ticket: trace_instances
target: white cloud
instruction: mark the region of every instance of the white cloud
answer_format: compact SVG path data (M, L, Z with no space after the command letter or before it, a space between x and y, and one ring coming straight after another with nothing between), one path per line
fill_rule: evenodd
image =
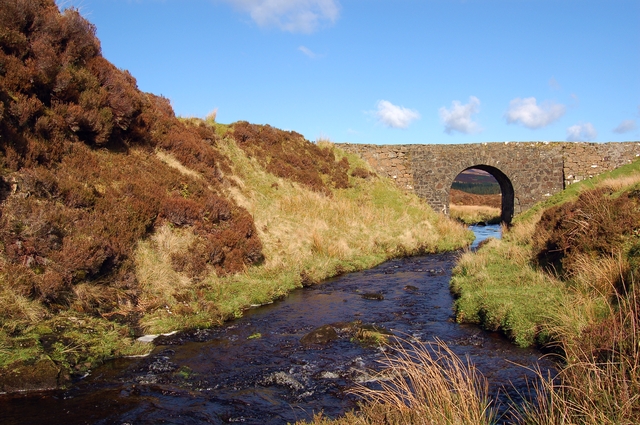
M300 51L310 58L313 59L317 58L318 56L318 55L305 46L301 46L297 49Z
M469 103L463 105L458 101L453 101L450 110L443 106L439 110L439 115L445 126L445 132L450 134L456 131L466 134L475 133L482 131L478 123L473 121L471 116L479 112L480 100L474 96L470 96Z
M324 22L334 23L339 16L340 8L338 0L221 0L249 13L252 19L261 27L277 27L285 31L297 33L313 33Z
M508 124L517 123L531 129L536 129L544 127L554 122L564 115L566 108L564 105L551 102L545 102L539 105L534 97L524 99L518 98L513 99L510 103L509 108L505 115Z
M628 119L630 120L625 120L620 123L613 131L616 133L620 134L628 132L633 130L636 129L636 121L632 119Z
M549 79L549 84L550 88L556 91L562 90L561 89L561 87L557 80L556 81L555 77L551 77L550 81Z
M597 136L597 131L591 123L585 123L583 124L577 124L567 128L567 141L589 141L594 140Z
M390 102L385 100L381 100L377 102L377 110L375 114L379 122L391 128L407 128L411 122L420 118L420 114L415 110L410 109L400 106L394 105Z

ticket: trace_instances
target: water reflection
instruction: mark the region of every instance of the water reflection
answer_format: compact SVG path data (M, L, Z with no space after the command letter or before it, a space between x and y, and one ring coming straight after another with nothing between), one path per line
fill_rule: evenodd
M470 248L473 249L477 248L480 243L485 240L489 238L493 238L500 239L502 234L501 224L492 224L490 225L473 225L469 227L474 233L476 237Z

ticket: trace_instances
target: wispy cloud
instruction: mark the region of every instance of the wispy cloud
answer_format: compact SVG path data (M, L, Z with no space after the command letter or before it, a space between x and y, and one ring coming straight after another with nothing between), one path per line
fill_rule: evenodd
M378 121L388 127L395 128L406 128L414 121L420 118L418 111L395 105L388 101L384 100L377 101L377 109L374 113Z
M556 77L551 77L548 83L551 89L558 91L562 88L558 81L554 78Z
M589 141L594 140L597 136L597 131L591 123L580 123L567 128L567 141Z
M636 121L632 119L628 119L630 120L625 120L620 123L613 131L616 133L621 134L629 132L635 129L636 129Z
M256 24L262 27L276 27L282 30L295 33L311 33L317 30L322 23L333 23L339 18L340 8L339 0L220 0L232 5L241 10L248 13Z
M445 132L451 134L455 131L466 134L477 133L482 131L478 123L472 120L472 115L473 115L479 112L480 100L474 96L470 96L468 103L463 105L458 100L453 101L451 108L441 107L439 110L439 115L445 126Z
M320 56L305 46L301 46L297 49L307 56L312 59L318 58Z
M531 129L536 129L544 127L554 122L565 114L566 106L549 101L544 102L540 105L538 105L535 97L523 98L525 99L517 98L513 99L510 103L509 108L505 115L506 122L510 124L517 123Z

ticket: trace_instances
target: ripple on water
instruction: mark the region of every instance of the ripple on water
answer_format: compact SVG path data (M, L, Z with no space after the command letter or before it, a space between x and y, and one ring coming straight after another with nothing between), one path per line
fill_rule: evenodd
M540 352L516 348L497 335L480 331L475 327L458 325L452 319L452 300L449 289L450 274L456 254L440 254L392 261L371 270L345 275L316 286L296 291L285 299L247 312L245 317L220 328L181 333L156 339L158 345L150 356L140 359L122 359L108 363L69 390L24 396L8 396L0 399L0 407L6 424L126 423L147 424L163 421L177 424L206 423L222 424L236 421L259 424L284 424L311 418L314 412L322 411L329 416L336 416L356 406L355 400L344 391L357 383L374 382L384 353L377 345L357 340L347 326L358 321L375 329L385 329L402 338L423 341L442 339L460 356L467 356L489 378L492 392L518 397L511 383L521 390L526 389L525 378L533 376L525 367L552 367L549 363L539 362ZM305 345L300 342L306 334L325 325L332 325L337 332L326 343ZM361 294L383 294L382 299L366 299Z

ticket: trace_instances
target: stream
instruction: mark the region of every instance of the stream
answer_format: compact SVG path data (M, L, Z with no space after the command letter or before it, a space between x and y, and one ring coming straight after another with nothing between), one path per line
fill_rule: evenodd
M67 390L0 396L1 424L197 424L208 423L285 424L312 417L318 411L332 418L356 407L357 400L344 392L356 383L374 382L372 369L377 369L384 353L378 345L361 343L353 338L353 326L368 326L386 330L408 340L425 341L444 340L457 355L469 358L487 378L493 395L499 394L502 401L516 400L527 391L526 380L534 377L528 368L539 367L543 370L554 367L539 351L515 347L498 334L481 331L477 327L457 324L452 319L452 298L449 291L449 282L457 253L444 253L389 261L373 269L341 276L311 287L294 291L283 300L247 311L243 317L218 328L181 333L156 339L154 351L146 358L119 359L108 362ZM479 237L500 237L499 225L473 229ZM325 325L325 333L312 332Z

